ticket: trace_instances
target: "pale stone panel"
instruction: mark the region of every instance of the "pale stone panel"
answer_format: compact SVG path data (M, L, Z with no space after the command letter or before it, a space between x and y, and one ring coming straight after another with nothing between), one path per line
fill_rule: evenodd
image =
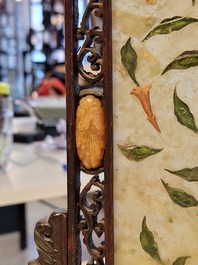
M198 125L198 67L194 67L184 70L172 70L160 75L166 66L184 51L198 50L198 23L193 23L180 30L167 35L157 35L143 42L142 41L149 31L159 24L163 19L178 16L198 18L198 0L193 7L191 0L157 0L156 5L150 5L144 0L113 0L113 82L114 130L114 172L115 246L115 265L154 265L159 263L142 249L139 238L142 227L142 220L146 215L146 224L152 232L158 245L160 256L165 265L172 265L177 258L184 256L191 256L185 263L191 265L198 264L198 207L183 208L172 202L161 182L161 178L171 186L183 190L198 199L198 182L188 182L164 170L164 169L177 170L188 167L188 168L198 167L198 135L178 122L174 113L173 93L176 86L179 98L187 104L194 116L196 124ZM136 78L142 88L152 82L150 93L151 105L161 131L160 134L148 121L145 113L137 98L129 93L137 86L131 79L121 61L120 51L122 47L131 36L131 46L135 49L138 56ZM127 160L118 148L118 144L127 146L132 145L146 145L156 148L162 148L162 151L139 162Z

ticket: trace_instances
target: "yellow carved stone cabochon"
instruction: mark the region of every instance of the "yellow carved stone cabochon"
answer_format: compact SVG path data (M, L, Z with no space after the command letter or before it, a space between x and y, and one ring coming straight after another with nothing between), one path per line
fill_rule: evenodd
M112 0L113 16L113 83L114 129L114 191L115 255L115 265L155 265L159 264L170 265L198 265L198 259L198 103L198 1L186 0L159 0L155 1L141 0Z
M87 169L94 169L100 166L104 154L105 144L105 137L104 116L104 112L99 99L92 95L87 95L80 100L76 115L76 144L78 156L83 166Z

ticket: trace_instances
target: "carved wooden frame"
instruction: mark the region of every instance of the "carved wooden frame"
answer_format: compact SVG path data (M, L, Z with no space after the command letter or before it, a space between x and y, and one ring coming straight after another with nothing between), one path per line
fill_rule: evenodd
M90 257L87 265L114 265L113 208L113 157L112 90L112 57L111 16L111 0L89 0L87 4L80 28L78 28L78 0L65 0L65 24L66 46L66 73L67 105L66 109L67 115L67 198L68 210L64 209L55 211L50 217L39 221L36 225L34 233L35 241L39 257L34 260L29 262L29 265L82 265L82 244L84 244ZM75 135L76 131L75 125L77 108L80 98L85 95L93 95L101 101L104 114L105 126L105 150L101 166L93 170L87 170L82 167L77 155ZM91 72L84 70L83 59L88 50L91 55L88 60L93 71ZM93 15L102 19L102 28L96 24L90 27L89 22L90 16ZM88 183L81 187L81 172L83 171L90 177ZM79 87L78 76L83 77L87 83L87 88ZM79 51L77 43L79 39L83 39L83 34L85 37L85 43ZM103 240L96 245L93 238L94 233L99 239L103 235ZM93 187L98 189L92 193L91 202L88 199L88 193ZM93 44L101 44L100 52ZM104 177L101 178L100 172L104 173ZM97 85L101 86L98 91Z
M66 76L67 98L67 152L68 170L67 174L68 178L67 184L68 204L68 265L81 265L81 248L80 233L82 233L84 238L83 240L90 255L90 259L88 264L98 264L114 265L113 248L113 152L112 113L112 57L111 16L111 0L92 0L88 1L83 18L82 19L80 28L78 28L78 0L66 0L65 5L65 21L66 43ZM94 172L88 172L89 174L93 173L94 176L81 192L81 168L76 151L75 132L75 120L80 94L84 89L79 87L78 80L79 75L85 79L91 88L84 93L89 94L97 94L94 85L101 81L102 85L102 99L105 118L105 139L106 145L102 171L104 171L104 181L101 181L98 174L101 170ZM86 197L89 190L93 185L98 187L101 190L93 196L93 204L87 205ZM87 50L91 53L89 62L93 71L91 73L84 70L82 59ZM102 18L102 28L97 25L90 27L89 24L90 15L94 12L95 16ZM99 236L103 233L105 240L97 248L92 240L92 234L94 231ZM101 203L104 209L104 219L98 222L97 216L101 209ZM77 41L84 36L86 40L79 51ZM93 44L100 43L102 46L101 53L96 50ZM96 215L89 214L91 208L97 211ZM100 72L94 74L95 70ZM87 206L90 209L86 210Z

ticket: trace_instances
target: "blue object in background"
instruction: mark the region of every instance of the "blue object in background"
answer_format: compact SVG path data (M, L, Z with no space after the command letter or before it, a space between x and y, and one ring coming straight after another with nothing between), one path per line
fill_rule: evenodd
M63 164L63 166L62 166L64 171L67 171L67 164Z

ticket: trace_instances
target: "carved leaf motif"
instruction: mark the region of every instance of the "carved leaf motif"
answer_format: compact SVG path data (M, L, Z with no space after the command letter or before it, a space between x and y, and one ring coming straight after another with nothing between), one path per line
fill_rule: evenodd
M198 133L198 129L195 123L195 121L194 117L189 108L187 104L180 99L177 95L176 89L175 88L173 97L174 105L174 113L177 118L178 122L184 126L185 126L189 129L196 133Z
M173 264L174 265L185 265L187 259L191 257L187 256L184 256L186 257L181 257L176 260Z
M182 53L177 57L169 64L168 63L167 67L163 70L162 75L166 73L168 71L175 69L180 70L184 70L189 68L198 66L198 51L196 50L192 50L194 51L186 51Z
M130 146L124 146L118 145L119 148L122 152L125 157L129 160L133 160L137 162L138 162L150 156L157 154L157 153L162 151L164 149L156 149L145 145L139 146L134 145Z
M44 234L39 231L35 231L35 242L37 246L39 254L41 255L43 260L47 262L47 264L53 265L53 258L54 258L56 253L54 248L53 247L53 243L51 239L47 238L46 237Z
M127 70L129 75L134 82L135 83L139 86L138 82L137 81L135 76L135 72L137 67L137 56L136 52L131 45L130 40L131 42L131 38L129 38L124 46L122 47L121 52L121 61L123 65L124 65Z
M192 23L198 22L198 19L189 17L174 16L176 17L169 18L162 20L160 24L150 31L147 35L143 40L143 41L148 39L155 35L168 34L169 34L174 31L177 31L183 28Z
M152 258L161 264L163 264L163 263L160 257L157 242L156 244L154 236L153 234L147 226L146 222L146 218L145 216L142 222L142 230L140 234L140 239L141 245L144 251L148 253Z
M167 184L162 180L161 180L163 185L171 199L174 203L182 207L191 207L198 206L198 201L191 195L180 189L172 187Z
M67 228L66 230L67 224L67 214L66 209L59 209L52 213L49 218L45 218L36 223L34 234L35 242L38 253L38 258L29 262L28 265L52 265L65 264L67 257Z
M79 105L77 109L76 120L76 144L78 156L83 166L87 169L94 169L100 166L103 157L105 146L105 135L104 116L104 112L101 106L100 100L92 95L87 95L81 99Z
M166 169L165 170L172 174L173 174L182 178L187 181L191 182L194 181L198 181L198 167L193 167L195 168L184 168L180 170L174 171L173 171Z

